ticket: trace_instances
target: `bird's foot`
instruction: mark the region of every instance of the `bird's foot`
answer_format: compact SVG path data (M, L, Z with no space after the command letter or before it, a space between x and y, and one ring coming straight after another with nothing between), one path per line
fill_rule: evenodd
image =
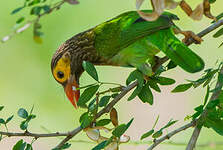
M179 29L176 29L174 30L175 34L180 34L184 35L185 38L181 41L186 44L190 42L190 39L193 39L195 44L199 44L204 40L193 32L191 31L183 31Z

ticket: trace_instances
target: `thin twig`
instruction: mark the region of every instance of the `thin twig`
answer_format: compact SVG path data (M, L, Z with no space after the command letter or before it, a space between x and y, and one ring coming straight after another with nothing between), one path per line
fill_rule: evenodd
M95 115L95 117L96 119L103 115L103 114L108 113L115 104L122 98L131 90L135 87L137 86L138 82L136 81L134 82L128 86L124 88L122 92L113 99L108 105ZM82 129L83 128L79 127L70 132L70 134L58 144L55 148L60 148L67 142L82 130Z
M202 128L203 123L201 122L199 122L195 127L195 128L188 144L186 150L193 150L196 145L197 140L200 134L200 132ZM222 86L223 88L223 82L222 84L219 80L216 84L215 90L216 89L217 89L212 95L210 99L210 101L212 101L216 100L219 96L221 92ZM199 118L199 121L206 117L208 113L208 111L207 107L206 107L203 112ZM223 75L223 65L220 70L220 71L219 75Z
M153 144L146 150L151 150L158 145L164 141L169 139L176 134L191 127L195 125L195 121L191 122L173 131L159 139L155 140L154 140Z
M64 133L55 132L55 133L44 134L32 133L28 132L20 133L6 132L4 132L0 131L0 135L5 135L9 137L16 136L27 136L37 138L50 137L63 136L67 136L71 133L70 132Z

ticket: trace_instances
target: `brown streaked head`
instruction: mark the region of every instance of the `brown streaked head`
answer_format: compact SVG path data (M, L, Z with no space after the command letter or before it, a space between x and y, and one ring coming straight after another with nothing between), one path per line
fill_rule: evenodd
M77 70L81 70L74 67L78 66L73 64L77 62L72 58L72 56L69 50L69 45L66 44L66 43L61 45L53 56L52 60L51 61L51 70L54 77L57 82L61 84L64 88L65 93L69 100L76 109L77 107L77 103L80 96L80 91L78 90L79 86L79 78L82 72L77 72Z

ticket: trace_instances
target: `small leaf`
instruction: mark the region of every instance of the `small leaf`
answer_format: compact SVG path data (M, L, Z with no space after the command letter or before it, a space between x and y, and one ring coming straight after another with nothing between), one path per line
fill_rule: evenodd
M67 149L72 145L69 143L65 143L61 148L62 150Z
M158 83L161 85L171 85L175 83L175 80L170 78L159 76L160 77L156 77L157 84Z
M0 124L5 124L5 120L1 118L0 119Z
M12 117L11 115L8 119L7 117L6 124L10 121L11 121L14 116L13 114Z
M142 102L147 103L149 103L151 106L153 103L153 95L149 87L149 83L145 84L147 85L144 85L142 89L138 95L138 96Z
M118 116L117 112L115 108L112 108L110 112L110 118L112 123L115 127L118 126Z
M124 135L124 133L126 130L126 124L122 124L118 126L113 130L112 134L117 137L120 137L123 133Z
M112 96L104 96L100 99L99 103L99 107L103 107L107 105L111 97Z
M20 17L16 22L16 24L19 24L25 20L25 18L24 17Z
M204 104L203 105L205 106L208 100L210 91L210 87L208 86L207 85L207 89L204 101Z
M141 140L150 136L154 133L154 129L151 130L143 134L140 139Z
M44 13L49 13L50 11L51 10L49 5L44 5L45 6L42 6L43 11L44 9Z
M96 93L98 91L99 85L94 85L96 86L92 86L84 90L84 91L81 95L77 103L79 107L80 106L84 106Z
M102 119L96 122L96 126L103 126L107 125L112 121L109 119Z
M157 83L151 79L152 80L148 80L149 86L153 89L158 92L162 92L161 91Z
M26 149L24 150L33 150L33 149L31 144L27 144Z
M193 84L191 83L187 83L189 84L183 84L179 85L172 90L171 92L175 93L179 92L183 92L187 90L192 87Z
M161 130L165 129L171 126L177 122L179 120L170 120Z
M156 132L151 136L154 138L160 138L158 137L162 136L163 133L162 130L160 130Z
M128 129L131 124L133 120L132 118L127 124L122 124L118 126L114 129L112 133L114 136L119 137L124 134L127 129Z
M24 150L26 146L26 142L23 143L23 139L19 140L13 147L13 150Z
M213 36L215 38L217 38L223 35L223 28L222 28L216 32Z
M24 108L20 108L18 111L17 115L18 113L18 117L19 116L22 118L26 119L28 117L28 113Z
M18 8L17 8L12 11L11 14L12 15L20 11L25 7L23 6Z
M137 70L133 70L135 71L131 72L126 81L126 85L128 85L132 82L136 80L139 82L139 86L142 86L144 82L143 76L141 72Z
M86 115L84 115L82 120L81 123L81 128L83 128L83 129L89 126L91 123L93 119L93 117Z
M170 61L167 66L168 71L169 70L174 68L178 66L172 61Z
M4 106L0 106L0 111L3 111L1 110L5 107Z
M94 66L94 65L89 62L85 61L83 61L82 65L84 69L91 77L97 81L98 81L98 75L96 70Z
M107 146L106 142L107 144L107 140L104 141L100 143L91 150L99 150L103 149Z
M25 120L26 121L22 121L20 125L20 129L25 130L26 130L28 126L28 122Z
M143 87L139 85L136 87L136 88L129 97L128 100L129 101L135 98L141 91Z

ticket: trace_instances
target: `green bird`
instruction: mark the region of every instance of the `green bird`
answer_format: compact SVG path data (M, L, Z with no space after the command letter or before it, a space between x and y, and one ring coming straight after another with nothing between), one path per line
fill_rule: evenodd
M187 72L194 73L200 71L204 68L204 63L202 59L178 39L174 36L174 29L179 28L171 20L178 20L177 16L171 13L165 12L155 21L147 21L140 17L136 11L129 11L118 16L110 20L96 26L86 31L79 33L68 40L61 45L53 56L51 66L52 73L56 81L58 81L64 88L66 94L71 103L76 107L80 94L79 90L76 89L79 87L79 79L84 70L82 66L82 61L88 61L96 65L107 65L129 67L135 67L144 74L148 76L152 76L152 71L151 67L154 65L155 59L155 55L161 51L177 65L178 65ZM146 10L143 12L151 13L151 10Z

